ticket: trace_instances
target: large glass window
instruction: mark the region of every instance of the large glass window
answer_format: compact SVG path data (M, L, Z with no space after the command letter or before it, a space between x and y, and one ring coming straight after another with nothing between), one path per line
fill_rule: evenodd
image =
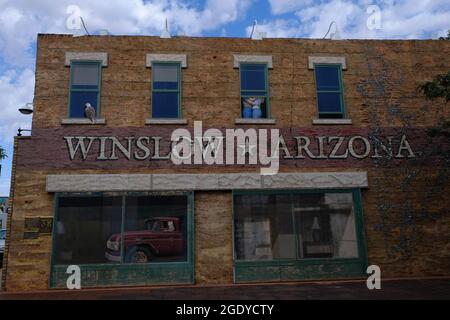
M57 216L55 225L54 264L59 265L77 264L144 263L187 261L188 243L188 196L184 194L171 195L95 196L59 196L58 201Z
M235 215L236 258L246 260L276 259L287 258L295 258L294 235L293 231L291 207L291 200L289 195L277 194L270 195L236 195L234 200L235 206Z
M235 247L236 259L242 260L306 259L311 258L358 258L358 252L353 201L353 193L338 193L318 192L319 193L241 194L235 194L234 198L235 230Z
M317 96L317 102L319 118L344 118L344 110L343 89L341 75L341 65L316 65L314 66Z
M69 110L69 118L85 118L84 112L85 106L88 102L96 111L96 116L98 116L99 110L100 81L101 63L94 61L90 62L72 61L71 66L70 91Z
M180 75L181 71L179 63L152 63L152 118L180 118Z
M58 218L56 222L54 253L55 264L95 264L108 262L105 258L106 243L111 236L115 234L120 234L121 230L122 212L122 197L103 197L99 196L87 197L72 197L60 197L58 203Z
M241 114L242 118L269 118L268 101L267 67L267 64L240 64L240 83L241 105Z

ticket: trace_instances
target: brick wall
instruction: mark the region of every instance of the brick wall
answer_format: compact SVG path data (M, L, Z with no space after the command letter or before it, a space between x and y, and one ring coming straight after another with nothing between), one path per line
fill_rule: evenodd
M183 38L162 39L155 37L110 36L76 37L57 35L39 35L36 69L35 109L33 117L33 128L60 126L61 119L67 117L69 73L69 67L64 66L65 52L108 52L108 66L102 69L101 116L106 119L108 127L143 126L145 118L149 118L151 101L151 69L145 67L145 54L150 53L182 53L187 55L188 65L182 72L182 116L192 125L193 120L203 120L205 127L234 127L234 120L240 116L239 71L233 68L233 54L273 55L273 69L269 70L269 85L271 112L279 127L309 127L316 116L316 102L313 71L308 69L308 55L346 56L348 69L343 74L346 109L355 126L372 126L370 114L374 107L379 107L378 114L380 122L377 126L402 126L402 119L394 117L396 110L390 109L400 105L412 114L409 125L419 127L434 124L438 115L425 109L437 107L439 101L433 104L420 97L415 89L419 83L450 67L450 43L446 41L390 41L350 40L334 41L326 40L268 39L261 41L232 38ZM450 111L446 108L443 112L448 116Z
M233 128L240 114L238 70L233 68L233 54L256 54L273 55L273 68L269 72L270 104L273 118L277 121L274 127L297 131L316 129L349 131L363 129L375 135L380 127L398 131L426 129L436 124L440 119L449 118L449 108L441 101L430 102L421 97L415 90L419 83L450 69L450 41L390 41L271 39L252 41L248 39L127 37L123 36L93 37L76 37L57 35L39 35L38 40L33 126L37 136L20 142L15 152L19 166L12 184L10 230L6 280L6 290L46 289L50 265L51 237L45 234L30 240L23 239L25 217L53 215L53 195L45 192L45 175L59 173L152 173L211 172L209 167L175 169L171 167L114 167L97 169L93 166L54 166L42 159L30 159L30 155L39 155L38 132L75 131L79 134L99 128L114 134L118 127L131 132L144 124L144 119L150 116L150 89L151 69L145 67L145 54L150 53L182 53L188 56L188 67L182 71L182 114L191 128L194 120L203 120L203 127ZM429 147L422 156L423 162L400 162L395 166L373 160L355 166L368 172L369 186L362 194L369 264L380 264L383 277L450 275L450 218L448 214L449 201L449 145L447 140L427 138L422 130ZM231 192L202 192L195 195L195 266L197 283L232 283ZM64 66L65 51L94 52L108 52L109 66L102 69L101 116L107 120L106 126L61 126L61 119L67 117L69 68ZM313 71L308 70L308 55L324 55L345 56L348 68L343 74L347 115L353 122L352 126L338 127L313 126L312 119L316 118L316 107ZM356 170L352 165L324 165L314 160L305 165L281 166L281 172L333 171ZM255 171L249 168L224 167L214 169L226 172ZM428 151L439 157L439 162L427 162ZM150 126L150 130L164 130L159 126Z

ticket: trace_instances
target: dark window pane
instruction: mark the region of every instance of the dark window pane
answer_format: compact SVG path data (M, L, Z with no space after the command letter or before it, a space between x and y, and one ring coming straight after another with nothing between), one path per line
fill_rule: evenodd
M288 258L295 258L295 236L293 232L292 215L290 195L274 194L270 195L238 195L234 197L235 227L235 247L237 259L246 260L266 260Z
M152 97L152 118L178 118L178 92L153 92Z
M265 75L266 65L241 65L240 68L241 90L266 90Z
M70 95L70 107L69 118L84 118L84 108L86 103L89 102L94 109L96 109L96 113L98 116L97 102L98 92L92 92L72 91Z
M163 89L178 90L178 82L154 82L153 85L153 89L159 90L157 89Z
M241 96L244 97L264 97L266 95L266 91L241 91Z
M58 218L56 225L55 246L55 260L56 264L68 265L69 264L92 264L107 263L108 261L105 256L107 249L107 243L109 239L120 237L122 218L122 197L63 197L59 199Z
M355 225L352 195L351 193L319 193L317 194L298 194L294 195L294 210L298 242L298 254L299 258L344 258L357 257L358 255Z
M332 113L319 113L319 118L322 119L341 119L343 118L343 114L341 113L334 114Z
M131 196L126 198L126 204L124 234L124 263L130 263L172 262L175 261L187 261L187 222L188 202L186 196ZM117 254L121 250L115 250Z
M324 67L316 66L315 69L316 80L317 90L319 91L321 90L338 91L340 90L339 81L339 71L338 67Z
M99 64L72 64L72 85L77 86L93 86L97 87L99 78L99 68L100 68Z
M327 113L342 112L340 94L338 93L318 93L317 96L319 113Z

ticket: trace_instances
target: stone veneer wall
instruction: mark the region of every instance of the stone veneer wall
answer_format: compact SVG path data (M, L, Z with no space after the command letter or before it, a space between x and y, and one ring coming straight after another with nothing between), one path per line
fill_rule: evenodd
M196 284L229 284L233 282L233 263L232 236L232 201L231 192L199 192L195 194L195 217L194 221L195 225L195 280Z

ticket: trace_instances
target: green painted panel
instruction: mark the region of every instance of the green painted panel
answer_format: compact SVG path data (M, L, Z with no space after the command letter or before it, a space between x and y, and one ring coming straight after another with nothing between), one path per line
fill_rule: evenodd
M235 263L235 282L280 281L304 280L311 279L347 278L352 277L359 277L365 275L365 271L364 264L359 260L351 260L343 261L320 261L316 260L312 261L274 261L247 263Z
M81 272L81 287L121 286L165 284L189 284L193 283L193 276L191 263L172 263L168 264L164 263L159 264L137 265L88 265L80 266ZM66 272L67 266L56 266L52 268L52 279L50 287L55 288L66 288L66 282L69 275Z

